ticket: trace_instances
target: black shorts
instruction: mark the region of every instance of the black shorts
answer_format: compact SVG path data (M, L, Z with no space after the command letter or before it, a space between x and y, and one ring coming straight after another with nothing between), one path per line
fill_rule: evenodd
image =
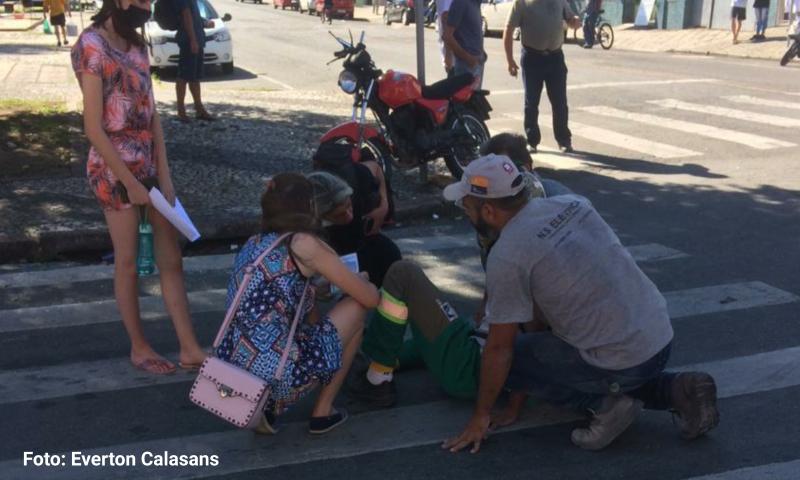
M191 48L188 46L180 46L177 77L180 79L189 82L195 82L200 80L203 76L204 53L202 47L197 55L191 53Z
M63 14L55 15L51 15L50 18L50 22L52 26L60 26L64 27L65 25L65 14L61 13Z
M733 19L737 19L741 21L747 20L746 19L746 8L744 7L732 7L731 14L731 18Z

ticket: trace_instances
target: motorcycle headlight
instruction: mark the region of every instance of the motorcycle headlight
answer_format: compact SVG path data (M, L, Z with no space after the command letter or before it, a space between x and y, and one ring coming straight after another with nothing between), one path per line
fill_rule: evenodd
M161 45L165 44L167 40L166 37L160 36L153 36L150 38L152 45Z
M351 71L345 70L341 72L338 80L338 84L343 91L348 94L352 94L356 91L358 84L358 80L356 76Z
M227 31L221 31L217 33L212 37L214 41L224 42L229 41L231 40L231 36L229 32Z

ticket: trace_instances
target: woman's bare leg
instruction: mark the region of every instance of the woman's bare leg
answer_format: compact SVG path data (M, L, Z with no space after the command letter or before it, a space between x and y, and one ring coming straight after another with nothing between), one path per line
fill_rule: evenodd
M333 402L339 391L349 371L362 339L366 310L359 304L351 298L346 298L334 307L329 314L330 319L336 328L343 347L342 366L330 383L321 389L312 413L313 417L322 417L331 415L333 411Z
M152 348L145 337L142 327L140 316L138 296L138 279L136 267L136 262L138 243L138 225L139 221L138 210L136 207L118 211L110 210L105 211L105 215L114 250L115 265L114 270L114 288L117 305L125 328L128 334L131 344L131 360L134 365L139 365L150 360L149 369L156 373L167 373L174 370L175 366L156 353Z
M165 307L172 320L180 345L180 362L184 364L194 364L201 363L207 355L197 341L191 321L187 296L185 287L181 253L178 243L178 232L163 216L150 206L148 213L148 217L153 227L156 262L159 270L161 288Z

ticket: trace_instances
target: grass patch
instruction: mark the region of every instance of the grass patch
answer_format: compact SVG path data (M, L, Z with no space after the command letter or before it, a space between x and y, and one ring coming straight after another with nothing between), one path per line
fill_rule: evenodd
M52 102L17 100L0 100L0 173L0 178L7 179L52 176L70 176L72 171L71 158L71 143L75 135L80 135L82 122L79 113L68 111L62 102Z

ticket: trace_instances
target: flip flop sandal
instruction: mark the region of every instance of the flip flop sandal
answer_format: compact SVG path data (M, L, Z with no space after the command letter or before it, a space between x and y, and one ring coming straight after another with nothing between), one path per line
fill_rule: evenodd
M212 116L209 114L204 114L202 115L196 115L196 118L201 121L211 122L216 121L216 118Z
M327 433L346 422L348 418L348 414L345 409L340 409L337 413L333 415L321 417L312 417L309 421L309 433L313 435L321 435Z
M264 413L258 426L254 430L256 433L264 435L272 435L277 434L279 430L276 426L276 420L274 415L268 413Z
M199 371L202 365L202 361L201 363L188 363L178 362L178 367L183 370L184 370L188 373Z
M163 372L156 369L155 367L160 364L165 364L170 363L165 360L153 359L151 358L135 364L133 364L134 368L151 374L158 375L169 375L174 374L176 370L174 365L172 369Z
M191 119L186 115L178 115L175 117L179 120L178 121L184 124L187 124L191 123Z

